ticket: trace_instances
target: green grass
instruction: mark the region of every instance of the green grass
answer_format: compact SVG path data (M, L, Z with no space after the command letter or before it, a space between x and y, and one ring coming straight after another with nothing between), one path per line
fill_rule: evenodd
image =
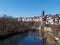
M60 39L60 35L56 36Z

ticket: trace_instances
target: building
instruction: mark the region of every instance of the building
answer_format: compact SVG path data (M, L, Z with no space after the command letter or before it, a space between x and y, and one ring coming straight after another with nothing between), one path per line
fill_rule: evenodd
M18 21L22 21L25 22L23 21L27 22L31 22L32 21L37 22L41 22L42 25L42 23L49 24L57 24L55 25L60 24L60 14L54 14L56 15L48 14L50 15L45 15L45 13L46 12L42 11L42 16L37 16L26 18L22 17L18 18Z

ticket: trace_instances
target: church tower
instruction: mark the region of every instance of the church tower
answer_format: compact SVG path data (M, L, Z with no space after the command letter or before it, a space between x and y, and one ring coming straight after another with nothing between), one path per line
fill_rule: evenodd
M43 12L42 10L42 16L46 15L45 14L44 10Z

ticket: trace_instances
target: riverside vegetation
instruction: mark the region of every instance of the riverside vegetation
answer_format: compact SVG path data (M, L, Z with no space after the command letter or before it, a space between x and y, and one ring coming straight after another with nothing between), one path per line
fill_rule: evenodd
M24 32L29 30L30 28L31 30L31 26L32 27L34 23L32 22L26 22L18 21L17 18L15 18L8 16L4 15L3 17L0 17L0 37L7 35L12 34L19 32Z

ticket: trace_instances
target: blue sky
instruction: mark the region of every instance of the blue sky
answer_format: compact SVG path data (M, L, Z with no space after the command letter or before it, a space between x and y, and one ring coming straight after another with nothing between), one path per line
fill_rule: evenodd
M9 16L16 17L27 17L40 16L42 12L43 9L45 12L45 14L53 14L60 13L60 0L0 0L0 16L4 16L2 15L5 14Z

